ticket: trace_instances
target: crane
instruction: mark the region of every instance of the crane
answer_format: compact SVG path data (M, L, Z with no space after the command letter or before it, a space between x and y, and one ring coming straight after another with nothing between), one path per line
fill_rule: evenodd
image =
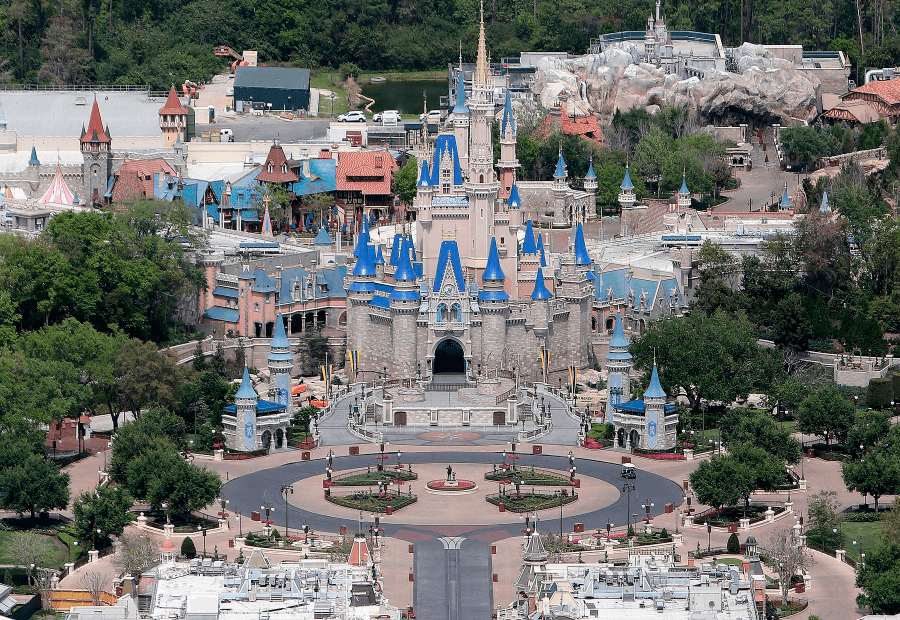
M243 55L239 54L227 46L216 46L214 49L214 55L224 57L230 57L235 59L231 65L231 73L235 73L237 66L246 66L249 64Z

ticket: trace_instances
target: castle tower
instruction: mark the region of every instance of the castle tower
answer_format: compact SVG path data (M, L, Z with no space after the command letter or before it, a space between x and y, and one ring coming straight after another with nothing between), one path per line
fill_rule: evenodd
M37 191L40 181L40 162L37 156L35 147L33 145L26 174L26 178L30 186L31 192Z
M460 70L457 77L456 98L455 106L452 111L454 132L459 153L460 165L464 168L468 169L468 138L470 122L469 120L470 112L465 103L465 89L462 69Z
M788 195L786 181L784 185L783 197L781 202L779 206L780 210L785 211L790 210L792 207Z
M648 449L664 449L666 445L666 428L665 409L666 393L662 388L659 380L657 367L654 362L650 383L644 394L645 414L644 418L645 427L643 435Z
M587 210L592 218L596 213L596 196L598 188L598 181L593 167L592 158L591 156L589 163L589 168L584 180L584 190L591 195Z
M591 314L592 289L588 284L587 275L592 267L592 263L585 247L581 224L578 224L574 246L575 253L560 255L560 262L557 274L557 284L555 292L557 299L565 303L569 319L553 326L555 334L566 331L565 342L570 343L580 343L582 333L591 333ZM569 344L566 356L570 363L582 368L588 365L588 346L575 346Z
M392 316L392 342L394 369L397 374L406 371L408 376L415 376L415 361L417 357L416 344L416 323L421 299L417 283L417 276L410 259L412 242L410 237L403 237L399 254L397 268L393 275L394 288L389 297Z
M567 175L567 167L563 156L561 143L559 149L559 156L554 176L554 181L553 190L555 219L558 221L567 221L571 224L574 224L574 213L568 218L563 219L565 215L565 200L568 187L566 183Z
M348 346L349 350L359 350L361 356L370 349L366 345L369 336L366 328L369 322L367 314L369 303L373 298L376 287L377 270L370 253L369 238L368 231L364 228L358 237L358 242L353 254L358 256L347 286L348 311L348 324L356 326L353 330L347 330ZM369 360L360 359L360 367L370 368Z
M653 64L655 60L656 36L654 28L654 20L652 15L648 18L647 27L644 38L644 62Z
M513 182L507 202L508 213L509 217L509 224L511 233L515 235L522 222L521 200L515 182Z
M823 213L831 213L832 210L828 202L828 198L827 191L823 191L823 195L819 211Z
M501 188L501 197L509 196L515 180L515 172L519 165L516 155L516 124L511 102L510 91L507 87L503 115L500 130L500 159L498 164Z
M677 202L679 211L682 212L691 207L692 201L691 192L690 192L686 183L686 171L683 175L683 182L678 194Z
M292 414L290 393L291 387L291 373L293 369L293 356L290 350L291 346L286 334L283 316L278 314L275 324L275 330L273 338L270 344L270 352L267 358L267 364L270 377L269 381L270 393L274 391L273 401L285 406L287 413Z
M633 227L637 225L638 220L632 213L636 200L633 183L630 177L629 165L626 162L626 169L625 176L620 187L620 192L618 196L618 201L622 208L622 214L621 218L622 224L622 236L634 235Z
M245 366L240 388L235 395L235 406L236 426L232 449L252 451L257 448L257 442L256 416L259 396L253 387L250 379L248 367Z
M579 270L580 271L586 271L591 269L592 265L592 260L586 246L582 225L580 222L576 226L574 245L575 263Z
M506 348L507 338L507 332L506 321L509 314L509 295L505 290L505 281L506 277L501 267L496 238L492 238L487 264L481 276L482 280L482 288L478 296L478 303L482 318L482 330L484 342L482 348L486 359L488 352L502 352ZM499 358L494 354L494 363L498 363Z
M606 356L606 366L608 373L608 394L606 423L614 423L614 406L630 401L631 397L630 382L630 372L633 363L629 348L629 343L624 333L621 314L619 314L616 319L613 336L609 344L609 351Z
M523 242L520 253L519 269L522 271L533 271L540 267L540 253L536 243L536 240L533 229L532 221L529 219L526 223L526 228Z
M182 106L176 92L173 84L170 89L166 103L158 112L160 127L163 134L164 146L168 148L181 138L187 128L188 109Z
M88 126L82 133L80 140L81 149L84 159L82 174L88 195L86 200L88 205L105 203L103 196L106 192L112 169L111 139L109 135L108 128L104 129L100 115L98 104L95 98L92 108Z
M479 34L478 51L472 87L472 97L469 103L471 128L469 139L468 177L464 185L469 201L469 241L460 245L460 250L463 255L473 258L482 258L488 255L490 234L496 200L501 186L495 176L492 139L492 126L494 118L494 91L487 57L482 6Z
M549 301L553 296L546 286L541 268L538 268L535 283L534 289L531 295L531 315L535 336L539 338L545 338L549 332Z
M548 266L546 259L545 249L541 233L538 233L537 240L536 244L538 249L538 253L540 257L540 267L545 268Z

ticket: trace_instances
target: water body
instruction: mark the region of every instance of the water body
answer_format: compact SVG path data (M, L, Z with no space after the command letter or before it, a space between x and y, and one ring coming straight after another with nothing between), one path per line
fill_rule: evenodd
M440 96L448 96L448 83L446 77L437 79L425 79L397 80L389 79L385 82L379 83L366 82L362 87L362 94L376 100L370 110L377 112L389 109L396 109L405 114L420 114L423 110L423 91L427 99L428 110L439 108Z

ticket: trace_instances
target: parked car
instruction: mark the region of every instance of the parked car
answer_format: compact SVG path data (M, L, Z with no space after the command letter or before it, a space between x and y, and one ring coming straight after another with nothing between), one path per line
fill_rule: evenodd
M366 118L364 113L360 111L351 111L344 114L338 115L338 122L365 122Z
M429 124L436 124L440 123L441 119L441 110L432 110L427 112L427 114L424 113L420 115L420 121L425 122Z
M373 121L380 122L384 125L389 126L395 126L400 122L401 118L400 112L397 110L387 110L377 113L373 116Z

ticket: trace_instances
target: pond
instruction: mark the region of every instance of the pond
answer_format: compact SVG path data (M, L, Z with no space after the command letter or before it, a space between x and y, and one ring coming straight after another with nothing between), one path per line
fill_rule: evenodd
M374 112L378 112L388 109L397 109L403 114L420 114L423 110L423 91L426 95L428 110L439 108L441 96L448 96L448 83L446 78L440 79L392 79L379 83L367 82L362 85L362 94L376 100L370 109Z

